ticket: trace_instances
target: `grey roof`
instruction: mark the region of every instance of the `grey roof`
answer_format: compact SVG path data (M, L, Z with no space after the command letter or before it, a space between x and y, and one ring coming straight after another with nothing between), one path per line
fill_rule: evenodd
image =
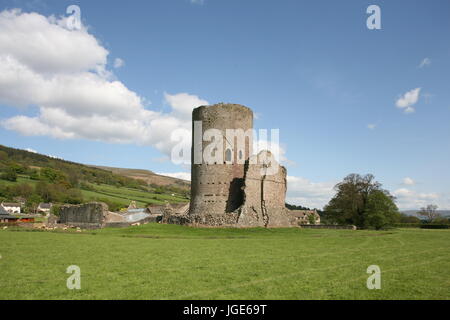
M18 218L9 214L4 208L0 206L0 219L9 219L18 220Z
M9 215L9 214L1 205L0 208L0 215Z
M137 213L133 213L125 215L125 218L127 222L137 222L142 220L150 216L150 214L144 212L141 212Z
M152 214L163 214L164 210L163 212L164 207L162 206L150 206L152 207L148 207L149 212Z
M131 214L142 213L147 213L148 211L148 209L146 208L139 208L135 209L129 209L128 208L127 213Z
M18 203L15 203L6 202L2 203L2 206L11 207L18 207L22 206Z
M51 203L40 203L39 206L40 208L45 209L51 209L52 205Z
M313 215L318 215L316 211L314 210L290 210L290 214L295 217L298 218L302 218L308 215L315 214Z

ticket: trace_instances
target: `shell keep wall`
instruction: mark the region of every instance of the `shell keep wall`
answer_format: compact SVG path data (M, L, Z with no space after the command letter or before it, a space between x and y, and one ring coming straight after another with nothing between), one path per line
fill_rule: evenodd
M245 169L245 161L252 152L251 148L251 144L247 138L243 149L234 148L235 144L224 139L223 148L217 152L222 152L222 163L214 163L210 164L206 163L198 164L194 164L194 150L192 150L191 187L191 199L190 214L197 214L206 213L211 214L220 214L233 212L241 206L243 201L243 192ZM194 139L194 121L201 121L202 125L202 137L204 132L210 129L216 129L221 131L223 137L226 137L226 129L242 129L245 131L253 128L253 113L250 109L243 106L232 104L225 105L204 106L198 108L193 111L193 141ZM202 141L202 150L206 150L211 141ZM232 164L226 164L226 159L230 160L230 153L232 158ZM238 162L239 155L242 161Z
M259 157L271 155L268 151L261 152L258 156L254 156L252 151L252 134L240 140L236 137L230 139L226 131L230 129L240 129L248 134L253 128L253 111L245 106L234 104L219 104L210 106L204 106L194 109L192 118L193 124L192 162L191 169L191 199L188 217L172 217L167 220L175 223L182 220L184 224L218 226L251 227L255 226L272 227L286 227L294 225L285 206L286 184L286 169L277 163L272 164L279 167L276 173L271 175L262 174L265 166L259 162L249 162L250 157ZM225 138L222 148L215 152L222 152L222 161L206 162L202 158L199 162L195 155L196 149L206 150L212 141L204 141L204 133L209 129L218 129ZM202 125L201 130L196 126L196 122Z

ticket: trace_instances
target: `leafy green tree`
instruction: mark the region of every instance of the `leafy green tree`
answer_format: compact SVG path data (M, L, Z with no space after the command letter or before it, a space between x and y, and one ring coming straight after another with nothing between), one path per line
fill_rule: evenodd
M378 230L385 228L391 225L399 220L399 214L397 206L395 205L393 197L383 191L379 190L375 190L369 195L365 212L365 227L368 228L372 227Z
M40 178L40 176L38 170L34 169L30 171L29 176L31 180L39 180Z
M57 205L53 205L50 210L51 214L52 214L58 217L60 216L60 212L61 206L56 204Z
M315 215L311 214L308 216L308 222L312 225L314 225L316 223L316 219Z
M381 188L382 185L376 181L373 175L369 174L362 176L358 174L350 174L340 183L335 186L336 194L330 201L325 208L325 215L328 221L340 224L352 224L360 227L378 227L382 225L386 226L386 223L392 223L398 216L398 210L395 204L394 197L390 195L388 191ZM382 211L388 209L387 213Z
M48 203L53 201L56 200L55 192L50 184L44 181L41 181L36 184L35 189L35 193L39 196L40 196L43 201Z
M36 194L33 194L27 198L26 205L27 212L31 213L35 213L37 212L37 208L42 201L43 203L43 199L40 196Z
M10 167L18 174L23 174L27 172L28 168L25 166L14 162L10 164Z
M64 202L71 204L81 204L83 201L83 197L81 192L79 189L75 189L74 188L67 190L64 195L65 200Z
M33 188L30 184L25 183L21 183L11 187L11 191L15 197L20 196L26 198L27 198L33 194L34 193L34 189Z
M63 173L61 171L50 168L42 168L40 172L41 177L45 178L48 181L54 183L59 182L59 183L63 182L67 182L67 176Z
M12 182L16 182L17 180L17 174L15 170L13 168L9 167L0 175L0 179L1 179Z

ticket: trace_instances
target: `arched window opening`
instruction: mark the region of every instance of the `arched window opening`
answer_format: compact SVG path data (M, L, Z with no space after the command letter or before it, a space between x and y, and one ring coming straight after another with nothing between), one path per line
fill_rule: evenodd
M232 153L230 149L227 149L225 154L225 158L227 162L233 161L231 160L232 156Z

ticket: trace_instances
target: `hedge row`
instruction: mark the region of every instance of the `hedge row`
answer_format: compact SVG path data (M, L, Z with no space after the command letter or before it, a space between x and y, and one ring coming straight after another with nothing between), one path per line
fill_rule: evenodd
M393 225L393 227L400 228L413 228L432 229L449 229L450 227L450 225L444 224L430 224L412 223L397 223Z
M397 223L393 225L393 227L400 228L421 228L422 224L420 223Z
M422 225L421 228L424 229L450 229L450 225L438 225L428 224L426 225Z

